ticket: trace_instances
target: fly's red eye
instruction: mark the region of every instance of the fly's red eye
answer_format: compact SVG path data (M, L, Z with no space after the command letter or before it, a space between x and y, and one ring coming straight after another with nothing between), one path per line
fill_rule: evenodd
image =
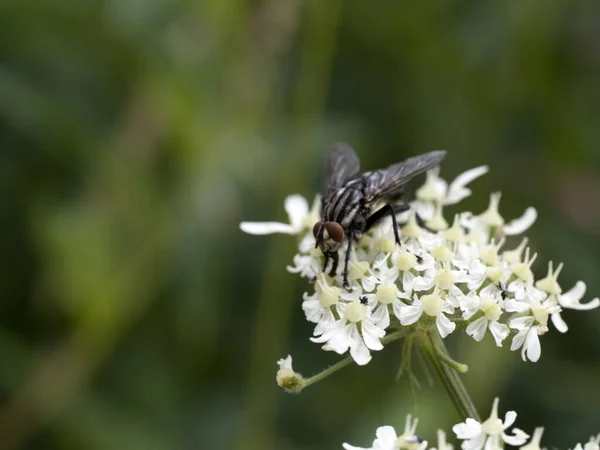
M317 221L313 227L313 234L316 239L320 230L323 225L323 224L320 220L318 223Z
M341 243L344 238L344 231L342 227L339 223L335 222L327 222L325 226L328 234L330 238L336 242Z

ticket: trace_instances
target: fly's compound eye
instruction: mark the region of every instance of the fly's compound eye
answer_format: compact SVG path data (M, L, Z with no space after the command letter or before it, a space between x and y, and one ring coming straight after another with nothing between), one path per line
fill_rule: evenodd
M342 227L339 223L335 222L327 222L325 225L328 234L331 239L336 242L339 243L344 239L344 231Z
M316 222L313 227L313 234L316 240L318 237L318 235L322 226L323 226L323 222L319 221L320 222Z

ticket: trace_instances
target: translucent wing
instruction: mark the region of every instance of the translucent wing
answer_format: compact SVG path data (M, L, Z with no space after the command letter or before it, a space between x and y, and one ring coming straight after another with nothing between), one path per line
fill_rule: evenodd
M403 162L394 164L384 169L364 173L362 177L365 183L365 204L371 204L381 199L390 198L402 193L404 185L416 176L438 165L446 156L446 152L442 150L437 150L407 159Z
M359 160L354 150L346 144L339 143L334 145L326 165L325 176L324 198L328 197L347 182L358 174L360 165Z

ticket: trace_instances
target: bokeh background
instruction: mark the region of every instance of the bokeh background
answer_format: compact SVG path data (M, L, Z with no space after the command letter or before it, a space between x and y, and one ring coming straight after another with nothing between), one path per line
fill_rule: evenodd
M587 300L600 294L600 5L596 0L476 2L441 1L159 0L56 1L4 0L0 6L0 399L0 449L341 449L341 441L370 445L376 425L393 424L401 429L408 411L421 417L420 434L433 440L436 427L450 428L457 418L441 387L424 382L420 392L394 377L401 360L401 344L384 349L365 367L352 366L296 396L285 395L275 384L276 360L291 352L296 369L308 376L338 360L308 340L312 327L302 318L301 295L308 285L284 270L294 254L294 239L286 236L253 237L239 232L240 220L287 220L282 205L286 194L298 192L310 198L320 189L323 161L333 141L345 141L357 148L364 168L377 168L434 148L449 150L442 174L451 179L465 169L488 163L492 172L473 183L474 195L461 205L477 213L485 209L490 191L503 190L501 212L509 219L535 204L541 217L529 234L539 256L534 271L544 276L548 259L566 262L560 281L566 291L580 278L588 283ZM481 345L460 334L447 339L454 357L472 367L464 379L483 416L496 395L501 397L501 409L519 411L518 425L527 431L544 424L546 447L568 448L600 430L600 311L564 313L571 330L564 336L553 330L542 338L542 360L527 364L507 348L496 349L488 336Z

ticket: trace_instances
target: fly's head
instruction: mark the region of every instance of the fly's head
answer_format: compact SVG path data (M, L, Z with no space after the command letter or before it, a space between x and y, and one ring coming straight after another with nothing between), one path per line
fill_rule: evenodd
M313 230L313 234L316 240L315 248L318 246L325 255L330 255L337 252L344 239L344 231L342 226L338 222L321 220L321 221L315 223Z

